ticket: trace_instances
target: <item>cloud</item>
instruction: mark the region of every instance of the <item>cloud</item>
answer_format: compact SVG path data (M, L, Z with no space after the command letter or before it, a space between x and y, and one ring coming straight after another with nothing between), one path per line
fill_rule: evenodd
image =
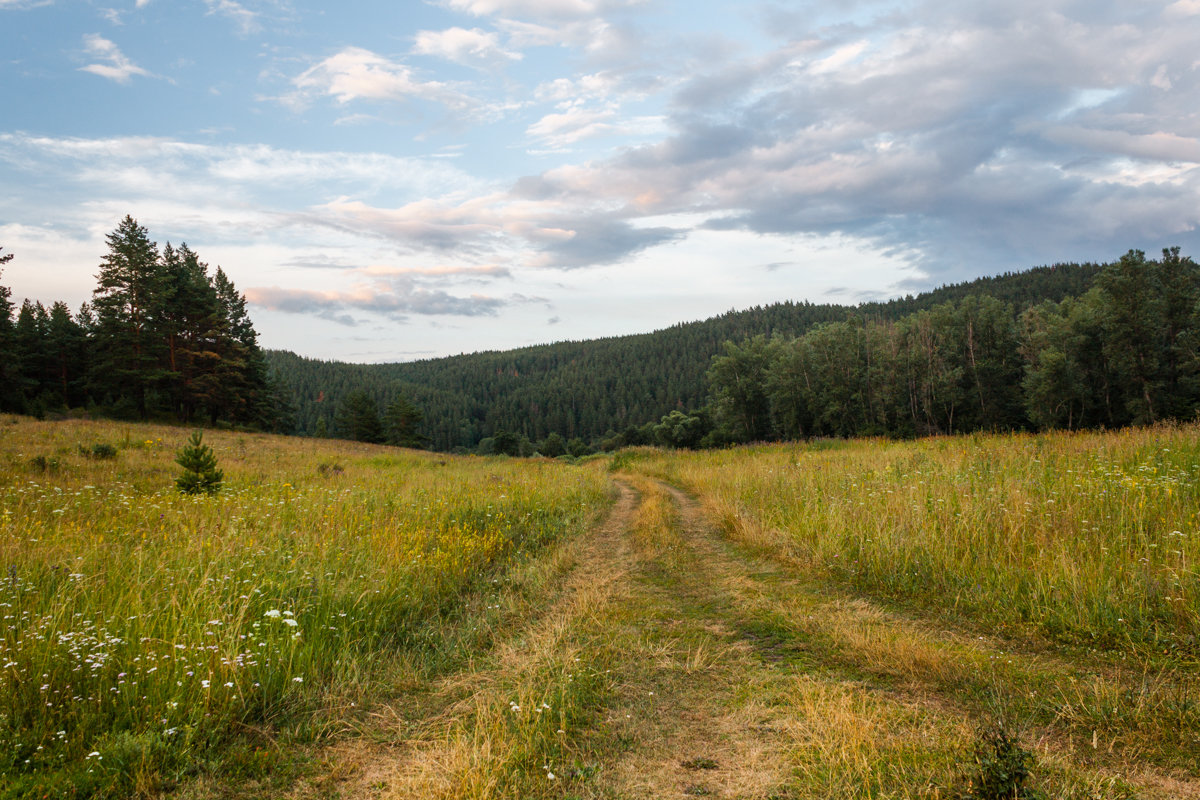
M359 285L347 291L320 291L271 287L255 287L245 291L248 302L261 308L289 313L314 315L348 325L355 324L350 312L364 312L402 320L409 314L449 316L494 316L506 303L501 299L480 295L465 297L455 296L444 291L422 288L410 280L394 278Z
M421 31L417 33L413 52L422 55L436 56L461 64L482 67L523 59L522 53L506 50L500 46L497 34L493 32L485 32L477 28L467 29L455 27L441 31Z
M798 18L786 41L773 51L723 59L699 71L674 93L668 136L603 159L555 168L519 182L520 194L561 208L596 209L632 222L653 214L710 213L709 228L740 228L770 234L845 233L872 238L881 248L904 250L933 275L951 278L1062 257L1101 257L1158 236L1196 236L1200 228L1200 132L1192 116L1200 83L1191 43L1199 31L1175 23L1147 31L1120 16L1072 14L1064 4L1032 7L1016 17L993 2L961 7L935 2L881 16L867 24L825 29ZM530 126L528 133L560 147L602 130L614 117L605 109L578 104L558 109ZM554 81L540 87L546 98L570 97L571 84Z
M362 274L370 276L391 277L419 276L425 278L448 279L464 279L478 281L482 279L511 278L512 274L509 268L496 265L470 266L453 265L410 267L372 266L364 267L358 270Z
M287 98L293 102L316 95L330 96L342 105L359 100L398 102L420 99L438 103L458 112L476 108L480 104L442 81L421 81L410 67L361 48L349 47L307 69L291 81L299 94Z
M257 14L234 0L204 0L208 14L226 17L235 23L240 34L245 35L261 30ZM150 0L138 0L138 8L145 4Z
M1070 126L1055 126L1045 130L1043 134L1047 140L1068 145L1097 154L1121 155L1153 161L1182 162L1200 164L1200 138L1180 136L1169 132L1138 134L1125 131L1101 130Z
M616 5L595 0L445 0L443 5L453 10L477 16L499 15L506 17L520 17L544 19L566 19L593 16L601 12L604 8Z
M436 252L468 259L513 259L526 266L539 268L570 269L617 262L639 251L678 238L683 232L664 226L639 227L622 218L619 213L563 204L552 198L543 200L518 194L495 193L461 201L426 199L393 209L374 207L358 201L337 201L313 210L304 217L307 224L330 225L339 229L384 238L411 252Z
M614 108L596 109L573 107L561 112L546 115L528 127L527 134L553 147L561 148L583 139L614 131L616 126L612 123L618 114Z
M1200 134L1192 117L1200 81L1193 54L1195 26L1179 7L1147 27L1133 26L1117 6L1091 16L1066 3L1031 4L1016 18L997 1L961 6L932 0L834 27L796 16L771 49L755 52L709 43L691 50L713 58L695 60L686 79L613 67L545 80L533 92L533 102L551 104L526 120L525 133L536 145L559 152L603 136L639 137L640 142L518 179L508 186L430 181L394 203L355 186L382 187L406 166L349 157L340 183L338 162L280 152L204 155L206 179L218 186L279 182L311 188L330 181L324 196L279 215L277 225L331 231L350 240L372 239L403 254L452 263L571 269L617 263L707 229L790 236L843 234L870 239L884 252L904 254L937 280L1063 258L1104 257L1159 236L1197 236L1200 224ZM475 103L457 86L425 78L405 63L359 48L347 48L305 70L293 83L303 98L327 97L339 103L428 101L463 110ZM506 59L518 33L532 39L572 25L610 24L598 18L611 4L461 1L450 5L469 14L529 16L531 22L496 21L508 40L477 28L420 33L413 52L459 60ZM115 163L112 179L148 191L157 178L152 167ZM662 93L673 86L665 114L630 112L662 109ZM664 56L681 75L679 52ZM664 215L691 219L661 224Z
M1200 0L1178 0L1165 9L1164 16L1168 19L1182 19L1200 15Z
M282 212L295 211L297 192L313 192L332 198L352 191L362 198L378 194L409 198L458 192L478 192L482 184L443 159L404 158L377 153L332 151L318 152L278 148L267 145L207 145L158 137L62 138L0 133L0 163L6 162L44 180L51 178L57 186L77 186L96 198L99 190L131 202L153 197L205 205L212 204L244 208L248 203Z
M151 73L131 62L121 51L115 43L97 34L86 34L83 38L85 51L89 57L100 59L103 63L92 63L79 69L123 84L127 84L134 75L152 77Z

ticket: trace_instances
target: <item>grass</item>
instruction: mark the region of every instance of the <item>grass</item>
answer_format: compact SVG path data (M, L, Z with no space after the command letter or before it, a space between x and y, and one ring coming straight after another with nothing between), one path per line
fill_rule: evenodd
M379 695L378 677L403 660L419 675L443 672L491 643L488 631L461 622L464 597L589 525L607 501L605 481L593 470L492 459L457 459L342 443L213 432L206 436L225 472L224 490L214 498L184 496L174 490L175 456L186 430L86 422L46 423L0 418L0 706L0 796L124 796L166 789L204 763L258 775L278 765L261 745L281 735L299 742L320 738Z
M0 797L178 796L589 799L650 796L873 798L981 796L1016 770L1031 796L1101 799L1200 797L1199 575L1200 427L1182 426L1112 433L774 445L701 453L634 450L576 466L545 460L458 458L354 444L207 432L226 480L216 498L182 496L172 488L186 431L146 426L0 420Z
M1200 770L1200 717L1197 633L1200 442L1197 427L1183 426L1087 435L977 437L902 443L846 442L836 449L781 445L702 453L631 452L623 455L624 466L674 482L694 493L732 541L778 564L790 578L768 592L750 575L741 590L752 635L807 670L832 668L886 689L932 696L978 723L1002 714L1098 764L1108 761L1119 771L1141 762L1188 775Z
M1052 641L1109 651L1196 658L1200 653L1200 439L1194 426L1161 427L1108 434L1015 435L907 442L861 441L833 450L802 445L769 446L690 454L644 453L630 456L641 470L678 483L701 497L732 534L776 548L811 575L861 591L949 612L1004 630L1032 631Z

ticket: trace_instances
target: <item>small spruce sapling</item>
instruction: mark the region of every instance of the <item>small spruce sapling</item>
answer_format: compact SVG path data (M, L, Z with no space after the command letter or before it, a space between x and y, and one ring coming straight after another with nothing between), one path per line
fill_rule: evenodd
M196 430L177 456L176 461L185 471L176 479L176 487L185 494L195 494L204 493L212 495L219 491L223 477L223 472L218 470L215 455L209 446L202 444L202 433Z

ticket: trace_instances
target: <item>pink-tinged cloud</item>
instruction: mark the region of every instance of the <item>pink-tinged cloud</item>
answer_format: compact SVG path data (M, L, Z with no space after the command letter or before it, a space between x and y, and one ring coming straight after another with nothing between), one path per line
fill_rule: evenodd
M417 33L413 50L415 54L434 56L465 65L484 66L523 59L522 53L505 49L500 45L498 35L493 32L485 32L478 28L466 29L456 27L439 31L421 31Z
M400 101L419 99L435 102L456 110L464 110L478 105L475 101L442 82L420 80L409 66L389 59L363 48L349 47L320 62L299 75L292 82L302 96L327 95L343 105L357 100Z

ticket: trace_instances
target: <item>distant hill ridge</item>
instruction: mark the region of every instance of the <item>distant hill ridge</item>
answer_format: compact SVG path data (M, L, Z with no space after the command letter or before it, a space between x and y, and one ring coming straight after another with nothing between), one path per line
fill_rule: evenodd
M852 315L891 320L972 295L987 295L1012 304L1016 312L1046 300L1057 302L1086 292L1102 265L1070 263L1046 266L944 286L929 292L888 301L848 305L784 302L727 313L709 319L679 324L649 333L540 345L505 351L491 351L411 362L366 365L308 359L287 351L266 351L269 366L293 389L299 434L313 435L324 428L332 433L338 404L351 390L365 389L383 406L398 392L406 395L425 413L424 431L434 449L474 448L480 440L502 430L522 434L537 442L552 432L593 442L609 433L656 420L673 409L698 408L706 399L705 372L725 341L739 341L759 334L796 337L822 322L843 320Z

